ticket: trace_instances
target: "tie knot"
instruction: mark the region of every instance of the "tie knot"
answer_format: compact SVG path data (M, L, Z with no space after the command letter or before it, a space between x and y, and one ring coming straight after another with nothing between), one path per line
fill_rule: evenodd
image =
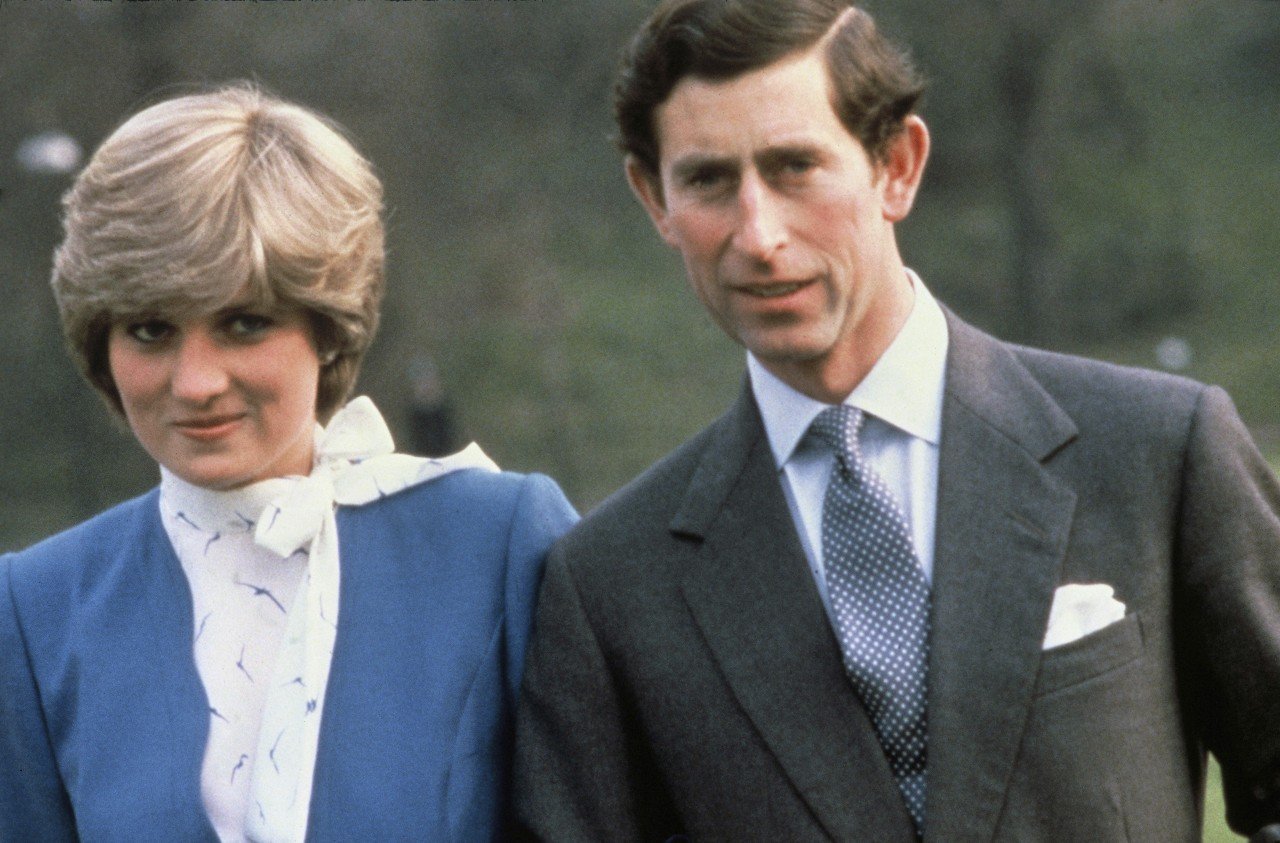
M843 404L824 409L814 420L810 427L810 432L833 449L837 455L857 461L859 455L858 436L865 415L860 409Z

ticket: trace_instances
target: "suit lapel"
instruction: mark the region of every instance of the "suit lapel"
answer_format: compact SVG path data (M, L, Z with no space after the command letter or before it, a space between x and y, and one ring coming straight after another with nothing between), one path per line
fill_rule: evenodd
M940 460L930 673L929 772L926 830L930 839L989 839L993 834L1031 704L1045 624L1074 510L1075 495L1041 465L1076 435L1073 424L1007 348L948 314L950 338Z
M673 531L703 538L700 555L683 580L683 597L742 707L824 829L835 839L911 840L911 825L878 742L842 667L839 650L807 566L749 390L745 392L719 425L672 526Z

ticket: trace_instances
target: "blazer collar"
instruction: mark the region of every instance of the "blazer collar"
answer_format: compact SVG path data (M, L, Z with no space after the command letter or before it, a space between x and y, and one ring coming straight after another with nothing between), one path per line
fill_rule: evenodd
M175 838L215 842L217 838L201 799L200 772L210 725L209 703L195 664L191 643L194 627L190 587L166 533L159 512L159 489L134 501L136 515L117 544L116 569L122 614L126 619L119 632L129 640L121 646L129 651L135 664L147 666L135 679L139 695L158 700L156 705L132 704L135 710L164 711L167 716L144 724L146 728L168 730L168 754L154 763L169 765L165 783L169 793L159 800L170 806L179 806L184 829L169 828Z
M750 386L744 377L742 391L727 412L714 422L706 432L706 446L688 485L683 499L670 524L672 532L702 538L720 513L733 486L741 475L751 453L763 436L763 426L750 391Z
M779 484L777 471L748 387L729 411L708 432L701 459L670 528L676 533L703 540L681 583L683 598L738 702L815 817L833 839L914 840L910 822L872 728L843 669L839 649L816 590Z
M941 443L929 683L929 783L926 834L929 839L991 838L1030 710L1047 617L1073 517L1076 496L1045 464L1077 436L1076 426L1010 349L948 313L951 340Z
M1016 444L1035 460L1042 461L1078 435L1075 424L1014 354L1011 347L969 325L944 307L951 342L946 373L946 399L960 404ZM944 430L946 423L944 399Z

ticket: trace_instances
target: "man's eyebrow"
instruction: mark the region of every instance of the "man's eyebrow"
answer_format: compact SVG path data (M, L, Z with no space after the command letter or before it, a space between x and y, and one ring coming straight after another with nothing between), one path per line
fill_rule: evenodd
M798 142L782 144L768 147L756 153L755 158L758 165L768 166L799 158L823 159L827 154L820 144L799 141Z
M679 181L683 181L696 174L717 173L730 173L736 170L738 166L734 158L726 156L720 156L697 154L691 154L677 160L673 163L671 171L674 178Z

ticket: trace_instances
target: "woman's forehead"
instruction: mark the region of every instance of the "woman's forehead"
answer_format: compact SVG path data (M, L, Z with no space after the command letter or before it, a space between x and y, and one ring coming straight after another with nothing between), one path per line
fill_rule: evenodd
M206 316L222 311L244 308L274 308L279 306L279 299L269 285L255 285L248 282L234 283L201 283L197 281L162 285L148 285L147 295L132 297L113 309L116 319L144 316L148 317L187 318Z

